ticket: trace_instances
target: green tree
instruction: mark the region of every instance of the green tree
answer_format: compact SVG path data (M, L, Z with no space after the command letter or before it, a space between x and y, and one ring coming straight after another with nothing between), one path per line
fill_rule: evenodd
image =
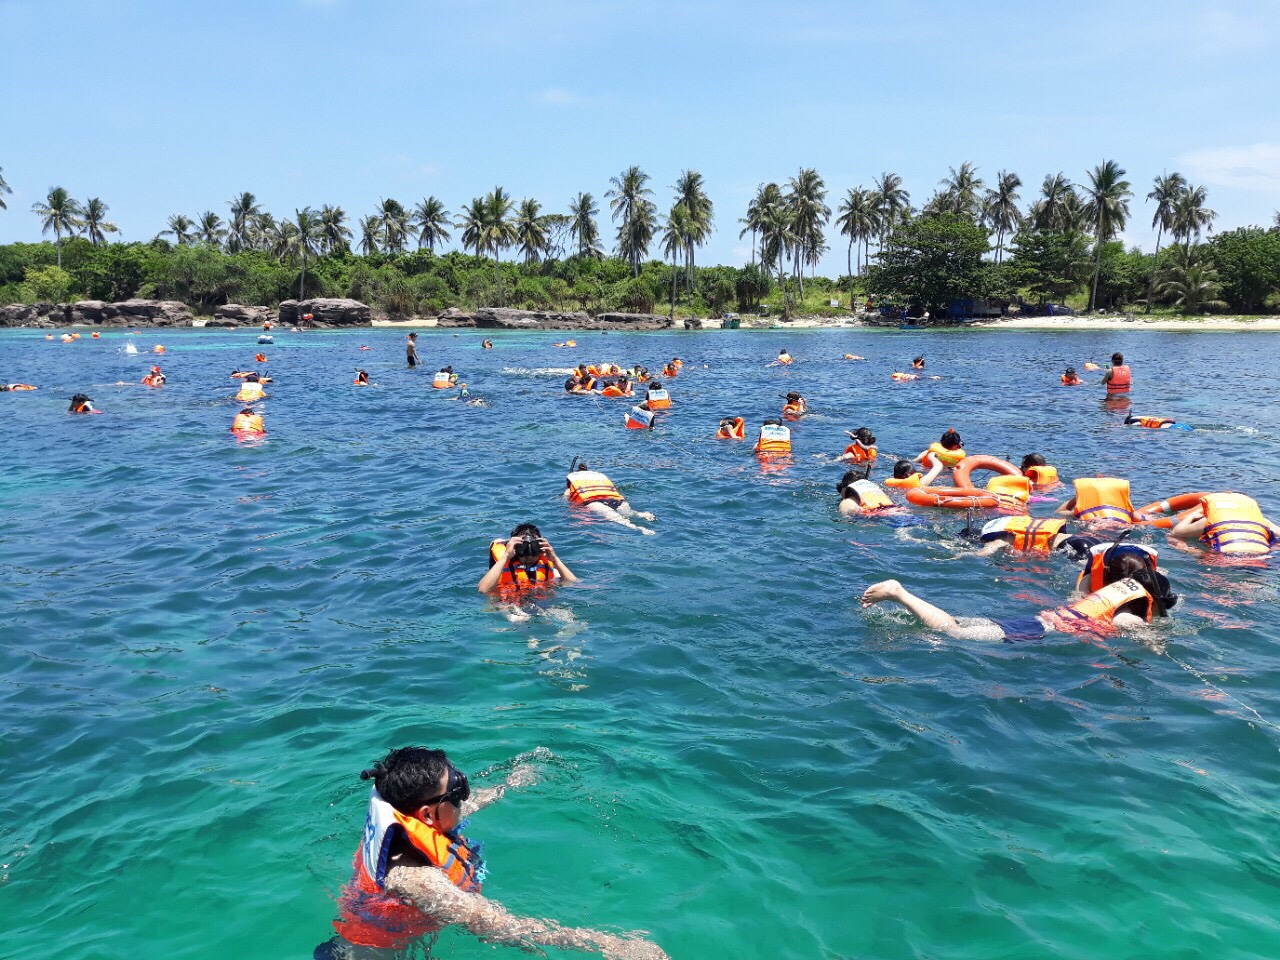
M1152 221L1152 227L1158 230L1154 257L1158 264L1163 231L1172 229L1174 208L1178 198L1186 189L1187 183L1183 175L1175 171L1173 174L1164 173L1154 178L1152 191L1148 193L1146 199L1155 202L1156 206ZM1147 301L1144 312L1150 314L1157 271L1153 270L1148 283Z
M347 216L342 207L324 204L319 213L321 237L320 248L325 255L341 254L348 251L353 232L346 225Z
M1088 245L1084 235L1076 232L1063 233L1040 230L1025 230L1015 235L1010 247L1012 254L1008 264L1014 279L1038 299L1041 306L1050 300L1060 303L1081 286L1088 277L1090 263Z
M901 177L894 173L884 172L876 182L874 188L875 205L879 219L879 244L882 249L887 236L893 233L899 223L903 222L911 211L910 195L903 187Z
M838 206L836 224L842 235L849 237L849 245L847 253L847 268L851 279L849 289L850 309L854 309L853 258L853 247L859 245L858 265L857 274L862 272L861 252L863 244L867 244L876 231L878 223L874 194L860 187L848 189L845 197Z
M1041 185L1041 196L1032 206L1028 214L1033 228L1038 231L1059 232L1068 231L1074 227L1070 213L1070 208L1078 205L1078 197L1072 184L1060 171L1056 174L1046 175Z
M197 241L215 247L220 247L227 233L219 216L210 210L201 214L197 223L195 233Z
M521 251L526 265L537 263L548 248L548 237L545 221L541 213L541 207L536 199L527 198L522 200L515 216L514 233L515 243Z
M800 299L804 298L803 264L816 264L822 251L826 249L824 238L824 228L829 219L831 211L825 203L826 190L824 182L816 170L812 168L801 168L795 177L789 178L785 200L791 215L791 228L795 238L793 250Z
M3 199L6 194L12 194L12 190L3 176L3 168L0 168L0 209L7 209L7 205Z
M1209 244L1211 255L1217 269L1223 296L1232 310L1248 313L1258 313L1266 308L1268 299L1280 293L1280 232L1254 227L1245 227L1216 235Z
M671 285L670 316L674 318L676 299L678 269L681 256L686 253L689 235L692 228L692 219L688 210L682 202L676 202L672 208L666 220L665 229L661 238L661 244L664 255L671 258Z
M652 191L646 185L650 178L637 166L631 166L619 176L610 178L612 189L607 192L613 220L619 222L616 247L618 254L630 263L634 277L639 277L641 261L646 257L656 228L656 208L651 199Z
M286 256L295 257L300 261L301 269L298 298L301 302L305 297L305 284L308 258L315 258L324 236L322 222L318 214L308 205L300 210L295 210L295 219L291 225L293 229L289 231L285 246Z
M1220 298L1222 288L1211 258L1205 248L1198 246L1175 248L1171 257L1162 267L1159 281L1156 289L1159 296L1171 300L1187 314L1199 312L1206 309L1225 309L1229 305Z
M1131 195L1130 183L1123 179L1125 172L1115 161L1108 160L1089 173L1090 185L1086 190L1089 199L1085 209L1094 234L1097 260L1089 307L1090 311L1095 308L1098 280L1100 274L1103 245L1125 226L1129 212L1128 199Z
M455 223L455 227L462 231L461 240L464 249L474 250L476 257L482 256L487 248L487 238L485 228L485 221L487 214L485 199L481 197L474 197L470 204L464 205L459 219Z
M369 215L361 218L359 225L361 232L360 250L363 255L368 256L379 252L383 231L382 219L376 215Z
M1001 170L998 174L996 186L987 193L983 206L983 212L989 228L996 232L997 237L996 252L996 262L1003 262L1004 235L1011 233L1021 225L1022 215L1017 206L1019 197L1017 190L1023 183L1017 174Z
M428 196L416 206L413 213L412 222L417 232L417 240L419 248L425 243L433 254L438 243L442 245L450 239L449 227L450 223L450 213L446 210L442 201L433 196Z
M706 242L711 233L714 222L713 203L706 194L703 177L698 171L684 170L673 187L676 203L684 206L687 215L685 260L688 289L692 290L696 263L695 250Z
M29 267L18 287L21 300L26 303L63 303L69 301L72 288L72 276L59 266Z
M500 253L515 244L516 238L516 228L512 215L513 201L503 188L497 186L485 199L484 229L487 240L486 247L494 255L495 265L495 277L500 303L502 298L501 266Z
M938 185L942 188L936 199L932 213L951 213L977 222L981 210L980 191L986 185L978 175L976 166L966 160L958 170L953 167L949 168L949 176L940 181Z
M1182 240L1184 248L1189 248L1193 237L1198 240L1203 230L1210 227L1218 215L1206 206L1207 196L1204 186L1194 187L1188 184L1175 201L1172 216L1172 232L1175 237Z
M592 194L580 192L571 202L570 211L571 222L570 231L577 244L577 256L585 258L599 257L601 253L599 242L599 229L595 218L599 211Z
M176 245L183 246L191 240L192 230L195 225L191 219L182 214L175 214L170 217L167 222L168 229L160 232L159 236L173 235Z
M228 252L234 253L243 250L250 249L253 245L252 229L255 219L262 214L254 194L248 192L244 192L228 203L230 214L227 242Z
M97 245L106 243L106 234L119 232L119 228L116 224L105 219L109 207L97 197L88 200L83 208L82 221L86 236L92 244Z
M387 252L395 254L404 253L409 232L409 213L397 200L388 198L382 200L377 214L382 230L382 246Z
M762 265L767 268L776 265L778 276L778 283L783 295L783 319L790 319L790 299L785 277L785 265L792 252L799 244L794 228L794 217L791 207L779 196L778 202L772 203L763 210L761 215Z
M990 248L985 229L958 215L945 213L934 217L921 217L907 222L897 229L878 257L878 263L868 272L866 287L873 295L925 306L932 309L943 308L953 300L986 296L988 285L987 265L982 259Z
M80 227L82 211L79 205L63 187L55 187L50 189L45 201L33 204L32 209L42 220L42 233L46 234L52 229L55 234L55 242L57 249L57 266L61 268L62 252L62 237L63 233L72 234Z

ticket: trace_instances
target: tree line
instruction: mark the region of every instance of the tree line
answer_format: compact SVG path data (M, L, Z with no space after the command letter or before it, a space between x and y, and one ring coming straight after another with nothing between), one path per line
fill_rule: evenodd
M432 195L409 207L390 197L354 223L339 205L306 206L278 219L247 191L227 201L227 213L174 214L157 236L147 243L107 242L119 230L100 197L79 202L60 186L31 208L52 243L0 246L0 300L52 299L55 294L118 298L138 294L184 298L199 308L232 301L274 303L291 296L356 296L394 315L462 306L501 304L540 309L657 309L717 312L732 304L749 311L764 305L788 315L839 288L853 307L861 295L920 310L944 308L951 299L987 297L1062 301L1088 293L1083 307L1168 304L1189 312L1207 309L1267 310L1280 288L1280 268L1274 247L1280 212L1270 230L1248 228L1201 242L1216 219L1205 190L1175 172L1157 176L1148 195L1157 250L1150 255L1124 250L1115 240L1131 218L1134 189L1120 165L1108 159L1075 184L1061 172L1044 176L1038 195L1021 205L1022 178L1002 169L989 187L971 162L952 168L918 209L897 173L885 172L870 185L849 188L834 210L834 228L847 244L847 272L835 281L816 276L832 221L826 184L816 170L804 167L784 182L761 183L739 222L739 238L751 237L751 262L743 268L696 266L697 252L714 234L714 209L700 172L685 169L671 186L671 206L660 214L649 175L634 165L612 179L604 198L615 230L611 253L601 243L600 206L592 193L577 193L564 212L547 212L535 198L516 201L501 185L452 212ZM0 210L10 190L0 169ZM463 252L444 252L455 233ZM656 241L662 261L649 259Z

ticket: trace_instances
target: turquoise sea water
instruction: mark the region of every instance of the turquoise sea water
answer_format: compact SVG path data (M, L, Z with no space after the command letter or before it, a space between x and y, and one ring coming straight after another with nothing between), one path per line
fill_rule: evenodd
M577 925L648 930L673 958L1272 958L1280 954L1280 848L1276 781L1280 688L1275 563L1221 564L1145 530L1182 597L1172 619L1143 638L991 645L936 637L889 608L863 612L855 599L868 583L891 576L959 615L1029 615L1067 595L1077 571L1064 560L977 559L953 537L964 518L933 511L921 527L838 520L834 489L845 430L870 425L883 452L914 454L954 426L972 453L1044 452L1066 477L1106 472L1131 477L1137 504L1193 489L1242 489L1279 517L1280 416L1275 405L1280 338L1267 334L790 332L578 335L577 350L553 349L561 334L506 334L423 332L424 370L405 370L399 332L278 333L270 357L266 441L236 442L230 371L253 360L254 332L149 331L134 342L167 344L166 357L123 355L124 334L64 345L33 331L0 332L0 378L41 384L41 392L0 395L11 437L0 483L0 717L0 913L4 956L305 958L325 938L362 824L367 790L357 773L392 745L441 745L476 783L495 782L523 755L539 781L475 817L467 833L486 842L489 894L513 911ZM520 621L475 593L490 540L532 519L582 579ZM621 428L625 402L563 397L561 370L579 361L660 364L677 353L688 365L671 387L676 405L652 434ZM775 417L787 389L804 392L815 412L795 428L793 464L765 473L745 445L710 440L720 416ZM649 538L571 510L559 497L573 455L608 473L636 507L658 513ZM1127 429L1096 386L1058 387L1062 367L1105 358L1121 349L1134 366L1133 412L1175 417L1193 432ZM437 957L517 956L451 929L433 947ZM429 382L449 362L488 407L447 402ZM922 351L938 380L891 386L887 376ZM104 415L68 417L66 397L90 394ZM135 385L156 358L171 379L161 391ZM798 360L790 369L764 366L784 345ZM356 365L381 387L349 387Z

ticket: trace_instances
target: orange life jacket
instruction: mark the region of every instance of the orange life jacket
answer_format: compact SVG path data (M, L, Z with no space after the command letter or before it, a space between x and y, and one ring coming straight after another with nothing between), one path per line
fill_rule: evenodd
M1027 467L1025 473L1031 480L1034 487L1046 487L1059 483L1058 473L1055 467L1047 465Z
M1064 385L1078 385L1082 382L1078 376L1070 378L1064 373L1061 378L1061 383Z
M596 471L586 470L579 470L567 475L570 503L581 504L610 500L619 501L624 499L616 487L608 477Z
M231 429L235 432L265 432L263 419L261 415L247 415L242 413L235 416Z
M980 538L982 542L989 542L1012 535L1011 546L1015 551L1034 552L1049 552L1052 548L1054 540L1066 523L1066 519L1054 519L1036 518L1026 515L997 518L984 525Z
M32 391L38 389L36 386L28 384L18 383L8 385L10 391Z
M869 447L863 445L860 441L854 439L854 442L845 449L844 455L852 455L852 463L861 463L872 462L876 460L878 455L877 449L874 445Z
M663 369L663 375L669 379L678 376L679 369L670 364L666 364Z
M150 386L156 386L160 385L162 381L158 381L154 375L149 374L143 377L140 384Z
M235 399L242 402L259 400L263 398L264 394L264 389L260 383L256 382L243 382Z
M254 355L257 362L266 362L267 359L264 354L258 353ZM160 349L155 352L162 352Z
M81 402L70 408L70 412L77 414L84 414L92 411L88 402Z
M441 371L434 376L432 386L437 389L446 389L455 385L456 381L456 375Z
M790 432L788 428L779 424L766 423L761 425L758 439L754 449L756 453L767 455L791 454L791 447Z
M625 425L627 429L635 429L650 430L653 428L655 416L652 412L640 406L633 406L628 412L625 418Z
M618 386L613 383L603 389L602 396L609 398L621 398L633 396L632 392L625 392Z
M793 358L789 355L785 354L780 354L777 360L777 362L783 365L789 365L793 362Z
M782 411L782 416L787 419L797 419L807 411L807 406L802 402L784 404Z
M1133 418L1137 424L1145 428L1158 429L1168 426L1174 425L1176 421L1166 418L1142 416Z
M1030 499L1032 483L1029 477L1021 476L997 475L989 479L986 484L986 490L993 492L1003 494L1025 502Z
M1105 572L1107 555L1114 550L1125 551L1138 551L1149 556L1153 569L1158 561L1158 554L1155 549L1134 543L1100 543L1090 548L1087 560L1077 579L1077 590L1095 592L1103 588L1105 581Z
M654 389L647 392L646 402L648 409L653 410L670 408L671 404L670 396L668 391L664 389Z
M585 368L588 375L595 376L599 376L602 372L600 368L594 365L589 365Z
M1130 482L1126 479L1100 477L1096 478L1077 478L1074 482L1076 497L1074 517L1087 522L1116 522L1128 524L1135 522L1135 510L1130 498Z
M902 381L913 381L919 379L919 375L894 371L891 375L891 380Z
M594 390L596 383L595 377L589 375L579 380L578 389L585 391L589 391Z
M954 450L949 450L942 446L941 442L933 442L929 448L929 453L946 466L954 468L957 465L965 458L966 454L963 448L958 448Z
M905 478L888 477L884 481L884 486L892 488L912 488L921 487L923 483L923 476L918 473L913 473Z
M744 419L740 417L722 421L716 436L717 439L745 439L745 424Z
M507 562L506 553L506 540L494 539L490 546L490 566L499 563L503 565L498 584L500 592L522 592L541 584L545 584L559 578L559 574L554 565L544 557L539 555L534 565L530 567L518 562Z
M1127 603L1145 598L1146 608L1142 618L1149 622L1153 617L1154 601L1149 592L1135 580L1126 578L1095 591L1078 601L1052 610L1042 612L1041 617L1058 629L1069 632L1112 626L1117 611Z
M459 833L454 840L417 818L404 815L384 801L375 789L372 793L361 844L355 855L352 880L344 890L339 902L339 919L334 922L335 929L346 941L365 946L398 949L441 926L411 904L385 892L385 883L392 846L397 836L402 836L435 867L445 872L451 882L463 891L480 893L485 871L483 861Z
M1110 396L1112 394L1129 393L1131 385L1131 374L1130 369L1127 365L1111 366L1111 377L1106 384L1107 392Z
M874 483L866 479L855 480L850 489L858 494L859 505L862 513L871 513L888 508L897 508L896 504Z
M358 377L353 381L353 385L358 385L365 386L370 385L368 380Z
M1200 539L1214 552L1228 554L1259 554L1269 552L1275 543L1276 537L1253 499L1237 493L1211 493L1202 498L1201 503L1207 523Z

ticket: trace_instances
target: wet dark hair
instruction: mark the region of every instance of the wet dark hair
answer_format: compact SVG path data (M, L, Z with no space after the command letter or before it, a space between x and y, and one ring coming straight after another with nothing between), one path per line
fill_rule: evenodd
M391 750L382 760L374 762L372 768L361 772L361 780L373 779L378 792L383 799L402 814L411 815L427 800L439 794L440 782L451 765L444 751L417 746L409 746Z
M564 388L566 391L570 391L578 384L578 380L574 377L571 376L565 381Z
M651 390L656 389L662 389L662 385L661 381L655 379L650 381L647 385L647 389Z
M960 435L953 429L948 429L942 436L940 442L943 447L949 449L955 449L962 446L962 441Z
M1037 453L1030 453L1025 455L1021 462L1021 469L1024 473L1028 468L1035 466L1045 466L1047 462L1044 456Z
M91 398L82 393L77 393L70 398L71 401L75 403L81 403L91 401Z
M1165 617L1178 600L1177 595L1173 593L1168 578L1156 569L1154 560L1144 552L1128 550L1118 553L1114 547L1104 555L1104 586L1127 578L1132 579L1144 587L1154 600L1152 613L1154 617ZM1119 608L1116 613L1127 612L1145 618L1145 601L1140 599L1128 603Z
M245 406L247 407L242 408L240 412L241 415L254 415L253 408Z
M864 426L854 431L854 437L865 446L873 445L876 440L870 429Z
M1122 353L1118 352L1112 353L1111 361L1112 365L1118 366L1124 364L1124 359Z
M918 355L912 360L913 364L922 363L925 359L924 355Z
M894 467L893 473L894 479L905 479L917 472L914 466L910 461L904 460L898 460Z
M582 471L590 469L588 465L585 461L578 461L573 469L576 471Z
M243 378L245 382L250 382L257 383L261 382L259 375L256 373L251 373Z
M763 424L768 425L781 425L781 421L776 418L768 418L763 421Z
M786 401L793 402L802 399L801 394L794 392L789 392L786 396Z
M513 528L509 536L513 537L529 535L541 538L541 534L539 528L535 525L527 522L519 524Z
M1068 366L1065 370L1065 374L1071 376L1075 376L1076 374L1075 368Z

